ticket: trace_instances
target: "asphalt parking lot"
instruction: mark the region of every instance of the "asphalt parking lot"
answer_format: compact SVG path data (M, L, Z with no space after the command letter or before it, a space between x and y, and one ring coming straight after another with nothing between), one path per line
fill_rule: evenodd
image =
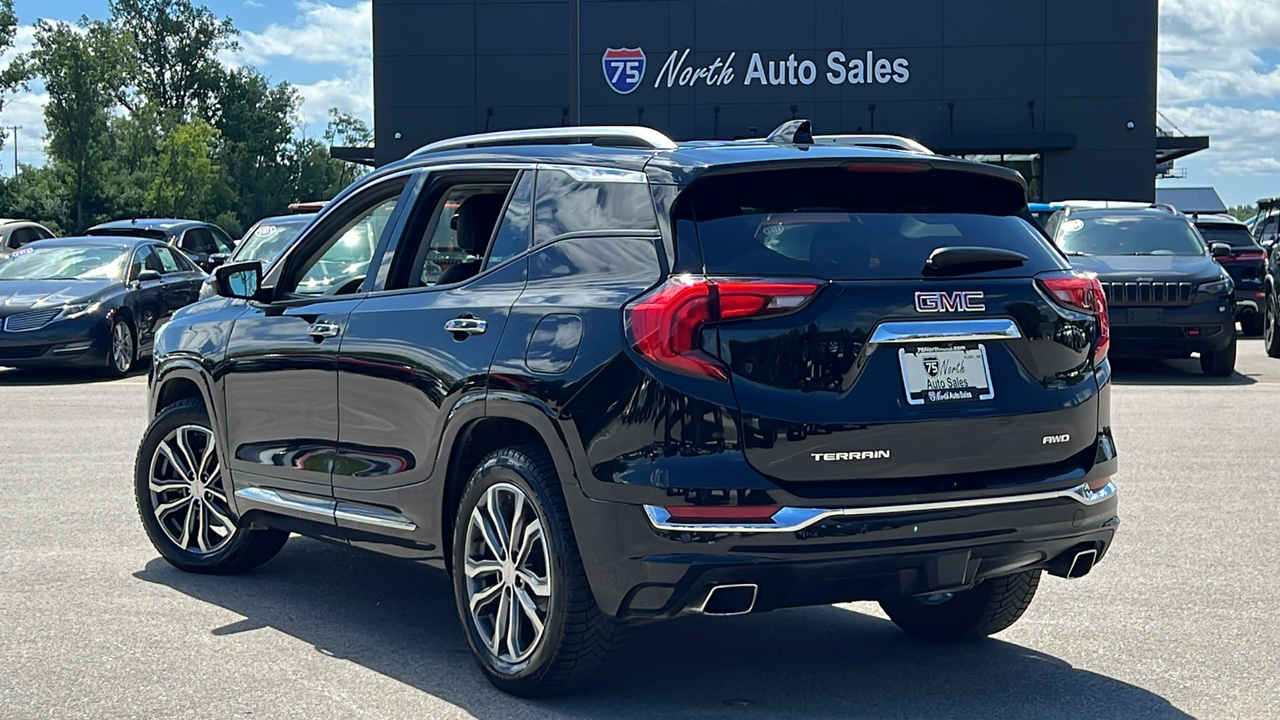
M1258 340L1242 340L1237 375L1222 380L1201 376L1195 361L1121 363L1116 367L1113 420L1121 454L1121 533L1106 562L1078 582L1046 578L1030 611L1016 626L989 641L938 646L907 638L867 603L730 618L693 618L635 629L595 688L574 697L536 703L503 696L482 679L467 651L443 573L296 537L276 559L249 575L227 578L185 575L158 559L137 522L131 491L132 456L144 428L145 377L91 383L72 376L0 371L0 717L7 718L854 718L1280 718L1280 625L1275 607L1280 593L1280 465L1275 448L1280 362L1266 357Z

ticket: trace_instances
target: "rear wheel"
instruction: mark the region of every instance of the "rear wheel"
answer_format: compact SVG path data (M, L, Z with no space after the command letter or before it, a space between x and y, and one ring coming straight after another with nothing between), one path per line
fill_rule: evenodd
M1262 314L1255 312L1251 312L1242 316L1240 322L1242 334L1248 337L1257 337L1263 335L1264 331L1264 318Z
M1274 295L1268 293L1265 303L1263 337L1265 350L1268 356L1275 358L1280 358L1280 329L1277 325L1280 320L1277 316L1276 301Z
M1237 340L1233 337L1227 347L1220 350L1200 353L1200 363L1203 373L1210 376L1225 377L1234 374L1237 350Z
M911 635L933 641L949 641L978 639L1007 629L1022 616L1031 603L1039 582L1041 570L1033 570L987 580L969 590L952 594L946 593L924 596L902 596L880 601L881 607L897 626Z
M213 431L203 404L197 398L176 402L159 413L144 435L135 464L135 497L139 515L151 543L169 563L185 571L198 573L229 574L247 571L273 558L287 541L288 533L280 530L239 526L230 510Z
M454 532L453 577L459 613L471 648L487 678L499 689L522 697L545 696L564 692L583 683L601 667L620 634L620 623L600 612L588 584L551 458L542 447L523 446L495 451L485 458L473 473L458 508Z

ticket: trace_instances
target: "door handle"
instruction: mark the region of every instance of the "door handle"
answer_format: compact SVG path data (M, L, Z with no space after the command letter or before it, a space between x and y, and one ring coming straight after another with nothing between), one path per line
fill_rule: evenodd
M339 335L340 329L338 325L334 323L326 321L320 321L312 324L307 328L307 333L314 338L332 338Z
M453 319L447 321L444 326L445 330L452 333L464 335L479 335L485 333L487 329L487 322L483 319L467 317L462 317Z

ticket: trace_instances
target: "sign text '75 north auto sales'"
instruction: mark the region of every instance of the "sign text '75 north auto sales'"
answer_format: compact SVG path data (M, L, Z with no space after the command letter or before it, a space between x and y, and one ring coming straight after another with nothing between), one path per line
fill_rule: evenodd
M743 85L811 85L821 77L831 84L904 84L910 79L909 61L905 58L877 57L874 51L849 54L839 50L829 51L822 69L814 60L789 53L784 57L768 58L757 52L751 53L744 70L739 76L738 52L731 52L725 57L718 56L710 64L698 65L689 63L690 48L672 51L656 74L652 87L722 86L732 84L740 78ZM602 59L605 78L612 89L621 94L627 94L638 88L643 81L646 67L646 56L641 48L607 48Z

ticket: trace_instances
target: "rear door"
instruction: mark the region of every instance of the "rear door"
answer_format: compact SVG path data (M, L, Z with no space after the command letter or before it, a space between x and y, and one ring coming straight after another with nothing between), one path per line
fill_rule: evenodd
M1089 466L1099 424L1093 354L1101 331L1095 316L1052 301L1050 283L1084 283L1038 231L1015 215L1023 203L1021 186L1006 178L913 165L902 168L876 166L766 171L707 178L686 192L696 229L707 275L719 286L720 317L743 317L718 324L709 341L728 370L741 415L745 456L756 469L782 483L858 482L882 479L935 478L918 490L948 488L939 478L1077 461ZM763 287L764 305L752 305L752 288Z

